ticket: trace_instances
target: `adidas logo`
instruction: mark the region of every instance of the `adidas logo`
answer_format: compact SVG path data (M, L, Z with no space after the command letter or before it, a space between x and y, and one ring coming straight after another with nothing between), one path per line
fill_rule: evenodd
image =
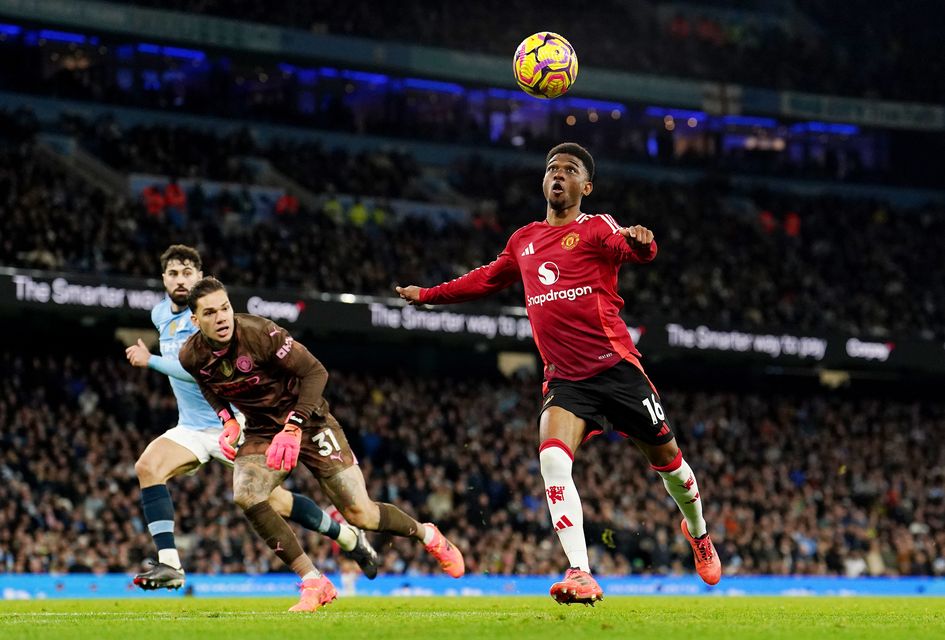
M566 515L563 515L557 522L554 527L556 531L559 531L569 527L573 526L573 524Z
M521 256L524 256L531 255L535 254L535 250L532 242L530 242L526 248L525 248L521 254Z

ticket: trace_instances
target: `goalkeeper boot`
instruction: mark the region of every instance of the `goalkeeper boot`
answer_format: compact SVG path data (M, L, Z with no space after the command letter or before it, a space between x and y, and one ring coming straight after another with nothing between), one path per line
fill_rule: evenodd
M379 559L378 554L367 539L363 530L352 527L355 531L357 536L357 545L350 551L341 551L344 556L356 562L361 569L363 573L368 579L372 580L377 576Z
M692 547L695 565L697 572L704 582L709 585L715 585L720 581L722 569L720 560L711 539L707 533L699 538L694 538L689 532L686 520L684 518L681 523L681 530Z
M443 571L452 577L456 578L463 577L465 570L464 560L460 551L443 536L436 526L431 523L426 523L424 526L432 527L434 534L433 540L425 546L426 551L435 557L438 561Z
M568 569L563 580L553 584L550 590L551 597L560 604L566 604L579 603L593 606L595 602L603 599L603 591L591 574L580 569L572 567Z
M152 567L148 570L135 576L133 582L143 590L172 589L178 589L183 586L185 579L185 574L183 568L175 568L169 565L158 562L152 562Z
M327 577L322 575L317 578L305 580L300 585L301 594L300 601L289 609L290 612L313 612L337 598L337 591Z

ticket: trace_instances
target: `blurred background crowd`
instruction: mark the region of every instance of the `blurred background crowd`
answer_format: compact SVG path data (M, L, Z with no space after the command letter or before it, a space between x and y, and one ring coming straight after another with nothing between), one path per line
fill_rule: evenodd
M278 141L261 149L244 130L225 138L190 129L136 128L124 135L113 126L91 146L109 164L135 171L200 178L187 188L164 185L139 197L113 197L39 161L28 141L0 152L0 209L8 231L0 242L0 262L9 266L154 277L160 271L156 258L171 243L184 242L201 248L207 271L234 285L390 296L394 284L413 283L431 286L494 260L515 228L544 217L539 169L495 166L474 155L457 160L444 177L456 202L470 203L469 218L443 222L425 215L396 216L390 199L430 200L436 192L424 189L419 163L407 152L381 149L356 153L309 144ZM783 194L762 188L741 189L719 178L684 184L620 178L600 170L586 212L611 212L623 224L644 224L656 230L661 258L646 270L623 269L620 282L630 318L710 321L724 328L772 328L850 333L879 338L895 335L945 338L945 266L936 256L945 239L945 212L940 204L900 207L878 199ZM251 172L240 160L250 156L268 157L277 167L298 168L298 182L321 196L311 208L292 198L270 198L258 204L250 194ZM199 179L228 181L229 187L208 197ZM521 305L519 285L493 300Z

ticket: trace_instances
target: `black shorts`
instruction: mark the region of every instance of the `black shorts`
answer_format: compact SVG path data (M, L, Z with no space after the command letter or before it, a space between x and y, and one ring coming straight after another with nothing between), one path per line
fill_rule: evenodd
M579 381L553 380L547 384L547 392L544 396L541 412L552 406L558 406L585 420L587 426L584 441L609 429L651 445L662 445L672 440L675 436L656 389L642 370L630 362L624 360L591 378Z

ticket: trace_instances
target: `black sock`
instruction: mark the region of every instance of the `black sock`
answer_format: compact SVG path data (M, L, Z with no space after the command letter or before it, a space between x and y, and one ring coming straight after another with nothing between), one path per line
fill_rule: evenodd
M176 548L174 534L174 506L165 483L142 488L140 498L145 519L150 533L158 550Z
M334 520L326 513L311 499L300 494L292 493L293 501L289 519L307 529L319 532L334 540L338 539L341 531L340 524Z

